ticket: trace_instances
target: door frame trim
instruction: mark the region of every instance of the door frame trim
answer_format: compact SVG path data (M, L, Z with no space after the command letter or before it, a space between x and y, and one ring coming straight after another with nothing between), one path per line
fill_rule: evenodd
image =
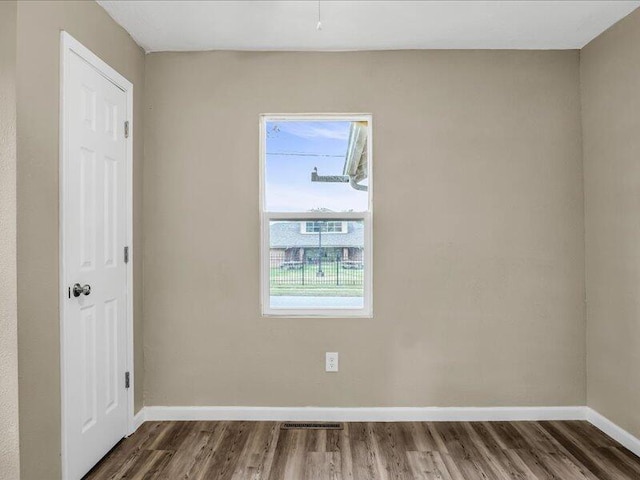
M66 299L67 281L64 260L65 237L64 232L65 195L66 191L65 178L65 165L68 157L66 137L67 127L65 120L66 108L65 91L70 55L76 54L112 83L125 92L127 105L126 110L126 118L129 122L129 137L126 142L126 198L125 202L126 216L126 241L129 248L129 262L125 264L127 285L126 304L126 365L130 375L130 387L127 392L127 430L122 436L130 435L135 429L134 416L134 393L135 385L133 339L133 254L132 250L133 238L133 97L133 84L106 63L67 32L60 31L60 76L59 141L59 289L60 355L61 407L61 456L62 478L66 480L68 476L68 468L65 408L67 403L66 397L64 325Z

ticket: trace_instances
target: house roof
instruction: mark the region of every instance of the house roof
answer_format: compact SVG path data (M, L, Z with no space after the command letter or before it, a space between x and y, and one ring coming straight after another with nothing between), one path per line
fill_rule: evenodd
M318 234L314 233L301 233L301 222L285 221L281 222L273 222L270 226L270 248L290 248L294 247L311 248L318 247ZM364 245L364 226L362 222L349 221L347 224L347 233L322 233L322 247L357 247L362 248Z

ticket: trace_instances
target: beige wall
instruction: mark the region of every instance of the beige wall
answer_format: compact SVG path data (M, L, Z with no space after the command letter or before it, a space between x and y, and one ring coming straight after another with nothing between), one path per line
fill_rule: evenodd
M134 84L134 246L135 332L136 354L136 409L142 406L142 282L141 255L135 256L141 244L141 213L143 142L142 108L144 77L144 54L124 30L115 23L100 6L91 1L34 2L23 1L18 3L18 176L18 283L21 464L23 480L38 480L58 478L60 470L60 401L58 283L58 194L59 38L60 30L66 30L127 78Z
M585 405L585 367L583 195L578 51L406 51L345 53L162 53L148 55L146 67L144 217L144 291L145 405L490 406L521 405ZM374 121L375 220L374 225L374 319L261 319L259 307L258 115L265 112L372 112ZM341 373L324 374L324 351L340 351Z
M17 309L16 266L16 34L17 6L15 1L0 2L0 480L16 480L19 476L18 388Z
M587 336L588 405L640 438L640 259L640 10L637 10L585 47L581 54L581 78L584 143L586 239Z

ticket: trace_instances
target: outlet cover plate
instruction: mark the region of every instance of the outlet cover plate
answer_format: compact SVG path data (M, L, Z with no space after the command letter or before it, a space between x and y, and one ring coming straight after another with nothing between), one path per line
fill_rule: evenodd
M338 352L326 352L325 372L339 372L339 356Z

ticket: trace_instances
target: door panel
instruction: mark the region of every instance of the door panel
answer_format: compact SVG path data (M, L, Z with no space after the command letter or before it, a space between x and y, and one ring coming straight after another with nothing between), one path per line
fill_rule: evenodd
M63 322L64 342L64 442L68 479L79 479L127 433L127 396L125 388L127 275L123 255L126 238L126 146L123 127L127 103L126 94L75 53L70 51L65 87L65 137L66 150L63 183L64 193L63 232L64 238L62 255L66 290ZM72 287L75 283L90 286L90 291L74 296Z

